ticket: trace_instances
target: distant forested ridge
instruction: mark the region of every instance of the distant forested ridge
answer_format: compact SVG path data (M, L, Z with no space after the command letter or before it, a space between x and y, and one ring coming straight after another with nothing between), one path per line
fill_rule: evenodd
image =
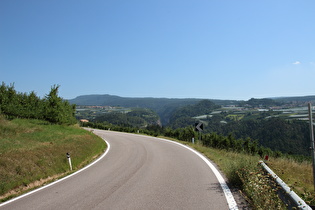
M277 102L293 103L296 102L308 102L315 103L315 96L297 96L293 97L284 97L270 98Z
M75 105L71 105L68 101L63 100L62 98L58 96L58 92L59 86L56 85L52 87L50 93L46 97L42 99L37 96L34 91L28 94L26 93L20 93L16 91L13 84L8 87L4 82L0 87L0 114L7 116L9 118L13 118L17 117L22 118L37 119L49 121L49 122L59 124L72 124L76 123L75 112Z
M245 106L245 105L253 107L265 107L278 106L283 105L284 101L276 101L272 99L267 98L259 99L252 98L247 101L242 101L237 104L240 106Z
M72 104L80 105L99 106L111 106L132 107L147 108L152 110L156 112L159 116L162 124L163 125L169 124L170 116L172 115L173 111L180 107L188 105L193 105L205 99L199 99L189 98L185 99L167 98L141 98L123 97L105 94L103 95L85 95L79 96L74 99L67 100ZM218 105L225 105L234 104L238 101L231 100L210 100Z
M187 99L170 98L134 97L123 97L112 95L106 94L98 95L85 95L79 96L73 99L67 100L72 104L80 105L99 106L112 106L148 108L154 111L159 115L161 122L163 126L170 124L170 119L174 111L179 108L188 105L194 105L203 100L208 100L212 102L217 105L225 106L232 105L244 106L245 105L253 107L263 107L278 106L289 103L298 102L310 102L315 103L315 96L288 97L270 98L257 99L253 98L247 101L243 100L227 100L207 99L185 98Z
M194 125L195 121L197 120L192 117L195 117L199 115L207 115L209 114L216 109L220 108L222 106L217 105L209 100L202 100L196 104L192 105L183 106L178 108L171 114L169 123L168 125L173 128L176 128L189 126Z
M113 112L101 115L95 118L93 121L97 123L101 122L102 123L106 122L111 124L116 125L128 127L138 127L138 128L142 127L146 127L152 125L159 125L159 116L153 111L149 109L141 108L137 108L127 113Z
M152 110L156 112L160 116L161 122L163 125L168 123L170 114L178 107L197 103L201 99L178 99L156 98L134 98L122 97L105 94L106 95L91 95L79 96L74 99L68 101L72 104L81 105L105 106L119 106L123 107L142 108L147 108Z
M202 122L204 125L203 133L206 135L215 133L224 136L231 136L228 138L244 139L244 141L248 138L262 146L287 153L299 155L309 155L309 128L307 122L290 119L278 118L279 113L272 111L270 107L290 107L291 103L302 107L308 102L312 102L315 98L315 96L295 97L290 101L290 97L273 99L269 98L257 99L252 98L247 101L219 100L195 99L178 99L156 98L129 98L107 95L91 95L87 96L81 96L69 101L81 105L93 105L131 107L147 108L152 110L157 113L160 118L163 126L159 128L155 122L158 117L154 117L150 120L140 119L142 115L128 116L128 114L114 113L96 118L96 123L105 122L115 125L143 128L144 125L156 132L165 133L170 133L169 128L175 132L183 129L185 138L188 140L192 135L192 130L195 122ZM221 106L232 107L238 106L244 108L240 111L229 111L229 107L225 109ZM262 108L268 111L257 111ZM150 116L158 116L153 114Z

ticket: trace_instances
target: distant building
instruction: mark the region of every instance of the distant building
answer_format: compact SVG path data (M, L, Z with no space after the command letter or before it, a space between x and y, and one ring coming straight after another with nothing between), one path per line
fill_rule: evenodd
M85 119L81 119L80 122L89 122L89 120Z

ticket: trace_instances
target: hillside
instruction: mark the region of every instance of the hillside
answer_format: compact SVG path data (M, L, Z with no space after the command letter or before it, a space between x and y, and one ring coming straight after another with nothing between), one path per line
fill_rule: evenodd
M71 104L82 105L107 106L137 107L148 108L155 110L155 111L161 109L161 107L173 105L175 106L184 105L194 104L202 100L209 100L213 102L218 105L225 105L223 106L231 105L249 103L258 102L266 102L273 105L281 103L294 103L301 102L299 103L308 102L315 103L315 96L307 96L285 97L270 97L262 99L256 99L252 98L247 101L243 100L226 100L210 99L202 98L204 99L190 98L186 98L182 99L178 98L164 98L142 97L122 97L113 95L105 94L93 94L91 95L84 95L78 96L73 99L67 99Z
M173 110L180 106L188 105L197 103L201 99L178 99L156 98L132 98L115 96L106 94L107 95L87 95L79 96L74 99L69 100L70 104L82 105L105 106L112 106L129 107L146 108L151 109L157 113L160 117L162 124L167 124L169 117Z
M118 125L128 127L146 127L152 125L159 125L159 116L153 111L148 109L142 108L134 108L126 113L116 112L112 112L100 115L96 117L93 121L102 123L106 122L114 125Z
M308 102L315 103L315 96L297 96L293 97L285 97L271 98L274 100L280 102L292 103L293 102Z
M72 104L81 105L85 105L108 106L112 106L133 107L150 108L155 110L166 105L173 104L189 104L194 103L200 100L201 99L179 99L157 98L150 98L152 97L144 98L123 97L112 95L105 94L103 95L85 95L79 96L74 99L67 100Z
M87 131L76 126L58 125L50 123L46 121L31 119L18 119L8 120L0 115L0 164L1 168L0 179L0 202L17 195L21 193L48 183L66 175L70 173L66 155L68 151L71 155L73 171L78 170L92 161L106 150L106 143L100 138Z
M151 109L157 113L160 117L161 122L164 126L169 123L169 119L173 111L181 106L192 105L197 103L205 99L188 98L184 99L168 98L141 98L123 97L105 94L103 95L85 95L79 96L73 99L67 100L72 104L80 105L99 106L112 106L131 107L146 108ZM210 100L214 103L220 105L228 105L238 103L238 101L228 100Z
M129 108L131 107L146 108L150 109L154 111L159 115L162 125L166 125L170 123L170 119L176 109L189 105L194 105L201 101L206 99L186 98L187 99L172 98L134 97L122 97L113 95L105 94L98 94L94 95L82 95L72 99L67 100L72 104L87 106L117 106ZM209 100L217 105L226 106L232 105L243 106L243 105L258 106L262 105L265 107L272 106L276 106L287 105L291 103L297 105L302 105L308 102L315 102L315 96L302 96L300 97L285 97L277 98L255 99L249 99L248 101L238 100L227 100L207 99L205 100Z
M299 100L295 96L291 102L288 98L273 100L275 99L251 99L247 101L235 101L235 106L221 106L209 100L193 99L169 99L147 98L124 98L106 95L101 97L91 96L89 103L96 103L96 98L100 105L114 105L118 103L123 104L120 106L129 107L135 106L142 107L149 107L157 112L162 122L162 125L175 129L189 127L193 126L197 122L202 122L204 125L203 133L216 133L225 136L231 134L238 139L244 139L249 138L256 141L261 145L276 150L287 153L299 155L309 155L308 147L309 143L309 136L308 125L305 121L307 114L305 108L308 102L313 97L299 97ZM132 127L144 127L152 125L156 125L157 116L152 113L145 114L145 110L137 114L111 113L94 118L93 122L108 122L117 125L128 125ZM143 116L153 116L151 120L143 118ZM90 98L82 96L82 99Z
M208 115L212 113L215 109L219 109L221 106L217 105L209 100L203 100L194 105L189 105L177 108L170 116L170 120L168 125L173 128L185 127L193 125L195 125L193 124L199 120L193 117L203 115Z

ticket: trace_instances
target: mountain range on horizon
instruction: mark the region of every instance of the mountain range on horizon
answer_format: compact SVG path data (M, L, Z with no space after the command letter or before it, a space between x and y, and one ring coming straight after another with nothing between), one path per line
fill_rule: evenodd
M173 111L180 107L189 105L193 105L203 100L209 100L218 105L224 106L229 105L237 105L246 103L246 101L236 100L229 100L207 99L197 99L191 98L183 99L169 98L137 97L139 98L131 97L122 97L113 95L105 94L94 94L92 95L82 95L68 101L72 104L80 105L85 106L116 106L130 108L147 108L152 110L156 112L160 117L163 125L164 124L168 123L169 117ZM267 99L268 103L273 103L273 100L277 104L278 102L283 103L289 103L293 101L306 102L311 102L315 104L315 96L304 96L302 97L285 97L273 99L269 98ZM251 101L251 99L247 101Z
M110 103L108 104L117 103L124 103L127 101L137 101L145 99L146 100L152 100L167 101L171 102L176 101L192 101L196 102L202 100L209 100L220 105L228 104L238 102L243 102L247 100L220 99L198 98L178 98L156 97L127 97L108 94L88 94L86 95L80 95L72 99L68 99L69 102L73 104L82 105L104 105L104 103ZM315 101L315 95L309 95L305 96L288 96L274 97L258 98L254 98L257 99L271 99L277 101Z

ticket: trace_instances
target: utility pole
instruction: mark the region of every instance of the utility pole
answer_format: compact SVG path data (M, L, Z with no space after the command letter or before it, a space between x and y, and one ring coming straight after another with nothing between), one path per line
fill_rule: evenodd
M311 146L311 148L310 146L313 162L313 174L314 188L315 190L315 152L314 135L313 123L312 116L312 108L311 103L308 104L309 116L310 133Z

